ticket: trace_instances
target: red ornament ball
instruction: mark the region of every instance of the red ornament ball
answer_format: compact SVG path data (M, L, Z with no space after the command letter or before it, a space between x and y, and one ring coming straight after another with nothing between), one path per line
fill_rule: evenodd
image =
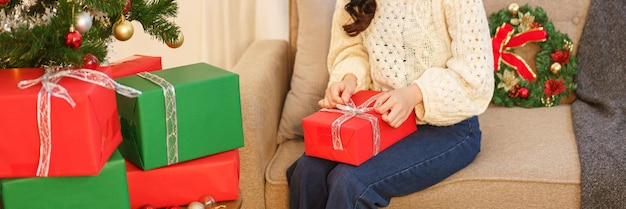
M96 70L98 67L99 66L98 59L96 56L90 53L87 53L83 58L83 68L87 69Z
M170 206L165 209L180 209L180 207L176 206Z
M81 34L77 31L73 30L69 30L71 31L67 33L66 38L65 44L70 47L70 48L75 49L79 48L81 45L83 40Z
M517 92L517 96L521 98L522 99L527 99L529 95L529 91L528 88L524 87L520 88Z
M0 0L0 6L4 6L8 4L10 1L11 0Z
M131 5L131 0L126 0L126 2L124 10L123 9L122 14L124 14L128 13L129 9L130 11Z

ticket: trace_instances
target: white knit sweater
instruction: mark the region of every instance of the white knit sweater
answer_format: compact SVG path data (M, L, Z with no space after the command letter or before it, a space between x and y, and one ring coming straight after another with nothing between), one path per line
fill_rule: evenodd
M352 21L344 7L349 0L337 0L333 21L330 49L328 59L328 67L330 74L330 82L340 81L346 74L351 73L357 76L359 90L369 89L386 91L407 86L413 83L418 84L422 91L423 103L418 104L415 109L418 124L450 125L485 111L492 97L494 85L493 70L493 58L488 24L482 1L476 0L378 0L376 14L367 30L355 37L348 37L341 27Z

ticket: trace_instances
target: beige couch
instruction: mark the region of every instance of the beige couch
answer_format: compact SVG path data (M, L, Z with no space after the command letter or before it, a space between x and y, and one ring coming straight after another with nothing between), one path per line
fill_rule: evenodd
M290 0L290 40L264 40L253 43L232 70L240 75L245 147L241 149L241 189L244 208L256 208L279 209L288 207L288 189L285 174L286 168L304 152L300 121L305 116L317 110L316 101L321 98L328 78L325 61L329 38L330 17L333 11L334 0ZM482 151L473 163L459 172L426 190L408 196L392 198L390 208L580 208L580 167L576 143L572 127L571 106L566 103L553 108L509 108L492 105L479 118L483 132ZM580 37L590 0L571 1L567 0L525 0L515 2L521 5L528 3L532 6L540 5L544 8L557 29L568 34L576 44ZM484 0L487 14L506 8L513 0Z

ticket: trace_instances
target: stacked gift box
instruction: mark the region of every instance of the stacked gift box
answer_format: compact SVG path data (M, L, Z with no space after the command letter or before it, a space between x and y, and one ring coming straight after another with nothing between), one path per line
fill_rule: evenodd
M23 81L42 77L44 69L0 69L0 102L4 103L0 111L0 182L0 208L139 208L149 205L158 208L170 206L184 205L210 197L216 202L238 199L239 167L238 148L243 147L243 136L239 95L239 83L237 75L204 63L200 63L162 70L160 57L133 56L84 75L59 79L47 77L45 85L37 83L17 85ZM117 83L141 93L130 94L116 93L106 83L101 86L71 78L81 77L92 79L102 75L113 78ZM43 86L52 90L52 96L41 90Z

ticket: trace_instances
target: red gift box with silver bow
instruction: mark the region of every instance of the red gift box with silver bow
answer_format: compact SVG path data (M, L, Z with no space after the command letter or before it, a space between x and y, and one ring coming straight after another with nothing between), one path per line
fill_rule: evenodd
M306 155L358 166L410 134L417 130L415 119L415 114L411 113L406 121L397 128L393 128L381 119L381 115L375 112L372 108L375 98L380 92L376 91L359 91L352 96L353 105L344 106L340 109L323 109L309 116L305 117L302 121L304 133L305 151Z
M65 71L53 74L48 73L44 75L45 69L4 69L0 70L0 137L0 178L30 177L41 176L88 176L97 175L122 140L116 104L116 92L110 88L116 89L113 81L101 72L85 70ZM18 87L18 83L23 84L22 88ZM83 80L92 80L88 82Z
M131 163L127 161L126 163L128 187L131 205L131 209L139 209L143 206L150 205L157 208L162 208L170 206L188 205L190 202L197 201L206 196L212 196L217 202L234 200L238 199L239 191L239 154L238 149L232 150L197 159L168 166L145 171Z

